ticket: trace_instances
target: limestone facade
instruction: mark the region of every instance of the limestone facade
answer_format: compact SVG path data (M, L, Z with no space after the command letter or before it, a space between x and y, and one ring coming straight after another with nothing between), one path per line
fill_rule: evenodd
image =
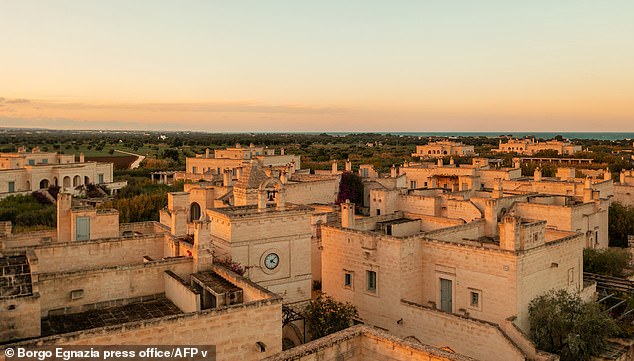
M383 329L400 337L415 337L422 342L437 346L440 339L433 335L433 330L441 328L448 346L462 353L460 345L465 339L447 335L447 320L433 327L431 315L419 316L421 312L428 313L435 309L440 310L464 333L464 324L455 315L502 325L514 318L514 325L525 332L528 331L528 303L535 297L551 289L566 289L570 291L583 290L582 266L583 234L547 228L547 222L508 214L495 221L496 231L488 235L485 219L459 220L452 224L444 217L426 216L400 211L368 217L356 217L348 204L342 204L341 223L332 223L322 226L322 290L338 300L353 303L359 309L360 321ZM463 354L477 358L485 353L479 354L470 346ZM521 352L531 352L529 346Z
M572 144L571 142L565 141L558 141L554 140L548 141L536 141L532 139L508 139L506 143L504 143L500 140L499 148L493 151L507 153L515 152L519 154L532 155L541 151L550 150L554 150L560 155L571 155L582 150L581 146Z
M625 205L634 206L634 171L630 170L629 171L623 170L619 176L619 182L614 185L614 199L619 202Z
M110 190L116 190L125 186L126 182L113 182L113 163L86 162L82 153L77 163L74 155L68 155L45 152L41 152L36 148L31 152L27 152L23 149L17 153L0 153L0 198L13 194L32 192L41 189L46 189L50 186L55 185L60 186L64 192L74 192L77 187L91 183L103 185Z
M102 212L87 208L74 206L70 195L60 193L57 204L60 228L56 231L12 234L10 225L4 224L0 228L0 264L3 268L0 286L0 345L0 349L15 346L86 344L212 344L217 346L217 360L258 360L281 351L282 343L281 297L213 262L209 225L199 221L190 224L192 234L176 235L171 230L177 223L167 226L154 222L119 224L116 211Z
M210 180L216 175L221 175L229 171L232 179L239 179L241 168L252 161L257 161L264 167L273 167L292 166L293 170L291 173L301 169L301 161L299 156L291 155L285 153L284 149L280 150L279 154L275 154L275 149L271 149L263 147L257 147L252 144L248 147L244 147L237 143L235 147L222 150L216 150L211 155L208 148L205 153L186 158L186 171L175 175L175 179L182 179L196 181L201 179Z
M475 156L474 146L466 145L460 142L448 141L439 141L423 145L416 146L416 152L411 154L413 157L430 158L436 158L448 156Z

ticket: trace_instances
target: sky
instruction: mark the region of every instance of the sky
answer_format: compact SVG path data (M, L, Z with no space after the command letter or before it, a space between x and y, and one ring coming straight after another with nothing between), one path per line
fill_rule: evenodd
M456 131L634 131L634 0L550 0L518 1L497 0L285 1L280 0L142 1L0 0L0 127L33 127L80 129L195 130L214 132L263 131L267 132L304 131L403 132Z

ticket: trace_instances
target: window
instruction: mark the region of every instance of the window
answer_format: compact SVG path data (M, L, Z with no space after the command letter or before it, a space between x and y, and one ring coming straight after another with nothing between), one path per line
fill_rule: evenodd
M376 291L377 285L376 280L377 282L376 276L376 272L374 271L368 271L370 270L366 271L367 287L367 291L375 293Z
M14 192L15 190L15 182L13 181L9 181L8 184L8 192Z
M481 310L481 298L482 298L480 290L475 290L471 289L469 293L469 304L470 308L474 309Z
M574 268L570 268L568 271L568 281L569 285L574 285L575 281L574 276Z
M380 209L376 209L376 214L378 217L381 213Z
M344 287L347 288L352 288L353 282L353 276L351 272L345 272L344 277Z
M28 161L28 165L35 165L35 160L33 159L29 159Z
M190 221L195 221L200 220L201 216L201 208L199 204L195 202L193 202L190 207Z
M428 182L424 182L424 187L427 187L428 186Z
M104 174L98 174L98 182L99 184L103 184L104 182Z
M416 181L410 181L410 189L415 189L417 185Z
M194 166L193 168L192 166L192 173L195 174L196 174L198 169L196 169L198 168Z
M74 300L83 298L84 294L84 290L82 289L78 289L76 290L72 290L70 294L71 300Z

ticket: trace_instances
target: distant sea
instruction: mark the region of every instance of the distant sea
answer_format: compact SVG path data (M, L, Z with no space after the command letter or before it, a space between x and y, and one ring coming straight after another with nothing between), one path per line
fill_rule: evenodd
M501 135L512 135L513 137L520 138L527 136L535 136L536 138L547 139L551 139L558 135L562 136L569 139L586 139L609 140L621 140L625 139L630 140L634 139L634 132L377 132L380 134L404 135L411 136L435 136L458 137L476 137L480 136L491 137L498 137ZM328 132L328 134L352 134L347 132L333 133Z

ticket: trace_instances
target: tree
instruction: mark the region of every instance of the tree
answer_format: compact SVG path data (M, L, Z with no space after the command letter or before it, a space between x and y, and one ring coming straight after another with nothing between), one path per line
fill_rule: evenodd
M583 303L579 296L570 294L564 290L549 292L532 300L529 306L530 336L538 348L545 351L559 354L562 361L590 360L591 356L598 355L607 343L607 339L618 333L618 327L614 320L610 318L608 314L601 309L599 304L593 302Z
M609 246L622 247L628 247L628 235L634 235L634 207L621 205L619 202L614 202L609 206L608 217Z
M627 250L616 248L610 248L608 249L584 249L584 264L583 266L584 272L587 272L617 277L625 277L626 270L632 257L631 253Z
M311 301L305 310L308 327L313 339L320 338L338 331L342 330L351 326L354 318L358 316L358 312L355 306L348 302L344 303L336 301L332 297L322 295Z
M346 171L342 173L339 188L339 192L337 200L337 204L343 203L347 200L361 206L363 205L363 194L364 190L363 183L361 178L358 174L351 172Z

